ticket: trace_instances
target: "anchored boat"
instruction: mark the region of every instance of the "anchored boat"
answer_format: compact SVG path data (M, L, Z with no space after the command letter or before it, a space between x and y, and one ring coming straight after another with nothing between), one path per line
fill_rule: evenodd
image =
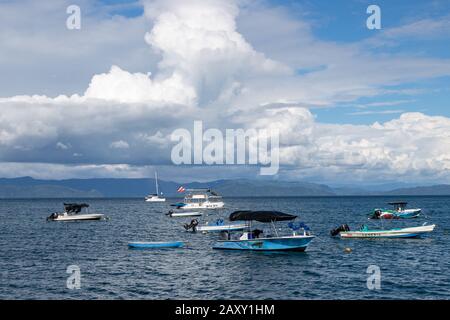
M47 217L47 221L76 221L95 220L99 220L103 218L104 214L89 213L81 214L82 209L87 209L90 205L84 203L80 204L74 203L64 203L64 212L60 213L56 212Z
M339 236L342 238L412 238L419 237L425 233L429 233L433 231L436 225L424 225L416 227L402 228L397 228L385 230L381 230L369 229L365 224L357 231L351 231L348 225L344 224L339 227L334 229L330 232L332 236Z
M191 230L195 232L197 231L202 232L221 232L225 231L229 232L234 231L240 231L244 230L248 227L245 223L225 224L223 219L217 219L215 223L207 224L200 226L198 226L198 222L196 219L192 220L190 224L185 224L184 227L187 231Z
M171 248L179 248L184 246L184 242L180 241L170 241L168 242L129 242L128 245L130 248L137 249L152 249Z
M158 184L157 172L155 170L155 180L156 194L151 194L145 197L145 201L148 202L164 202L167 200L163 197L160 197L159 189ZM161 194L162 196L162 193Z
M380 209L374 209L373 213L370 216L371 219L404 219L415 218L419 216L421 212L421 209L406 209L407 202L401 201L396 202L389 202L389 204L394 206L394 210Z
M315 236L310 234L309 228L303 224L298 224L290 223L289 226L292 230L292 235L284 236L280 236L274 224L276 222L294 220L297 216L275 211L237 211L230 214L229 221L246 221L246 228L238 238L233 239L232 232L221 232L221 236L227 239L218 240L213 246L213 249L243 250L262 251L304 251ZM271 223L273 234L262 236L263 231L258 229L252 230L252 221L256 221L264 223Z
M169 210L169 212L165 214L170 217L196 217L204 215L202 214L204 213L196 211L188 212L174 212L173 210Z
M170 205L180 209L186 210L193 209L218 209L224 207L224 203L222 197L215 192L210 189L186 189L187 194L182 202Z

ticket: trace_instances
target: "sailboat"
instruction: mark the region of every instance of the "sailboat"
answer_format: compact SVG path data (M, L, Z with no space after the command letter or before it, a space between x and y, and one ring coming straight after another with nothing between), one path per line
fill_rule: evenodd
M145 201L148 202L164 202L167 200L163 197L160 197L159 194L160 194L159 191L157 175L157 173L155 170L155 178L156 190L156 194L149 194L149 195L145 197ZM161 194L162 196L162 193Z

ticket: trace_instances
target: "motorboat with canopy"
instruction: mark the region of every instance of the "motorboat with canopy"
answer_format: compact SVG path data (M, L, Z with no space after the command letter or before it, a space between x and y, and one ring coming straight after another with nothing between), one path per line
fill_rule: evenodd
M222 239L217 241L213 246L213 249L244 250L261 251L304 251L315 236L310 233L310 229L303 223L294 223L293 221L298 216L276 211L248 211L235 211L229 217L230 221L246 221L246 229L236 238L233 237L234 233L226 231L221 233ZM273 235L262 235L265 231L258 229L252 229L252 221L264 223L271 223ZM292 230L292 234L285 236L279 235L277 228L275 228L275 222L291 221L287 226Z
M89 204L83 203L64 203L64 212L60 213L56 212L47 217L47 221L76 221L95 220L99 220L103 218L105 214L92 213L86 212L88 213L80 213L83 209L87 209L89 206Z
M370 214L369 219L406 219L415 218L419 216L422 210L417 208L415 209L406 209L407 202L403 201L396 201L394 202L390 202L387 204L394 206L394 210L384 209L374 209L372 213Z

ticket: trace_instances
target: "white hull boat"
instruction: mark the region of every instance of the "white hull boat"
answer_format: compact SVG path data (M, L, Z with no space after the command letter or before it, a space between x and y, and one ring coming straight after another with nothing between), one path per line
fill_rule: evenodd
M179 209L185 210L208 209L219 209L224 207L224 203L221 196L215 192L208 189L190 189L186 190L188 193L182 202L171 205Z
M164 198L162 198L158 196L152 195L150 197L150 195L145 198L146 203L147 202L164 202L167 200Z
M222 225L218 226L210 225L212 226L206 225L197 227L196 230L200 232L213 232L232 231L238 231L243 230L247 227L246 226L245 224L231 224L227 225Z
M222 202L212 202L206 201L208 202L198 203L189 203L179 208L184 210L195 209L219 209L224 207L224 203Z
M169 211L166 215L170 216L171 217L198 217L204 215L202 214L204 213L195 211L191 212L177 212Z
M165 202L166 200L165 198L158 196L160 195L159 190L157 174L155 171L155 180L156 194L151 194L145 197L145 201L148 202ZM162 196L162 193L161 194Z
M51 214L47 219L47 221L83 221L96 220L100 220L105 217L104 214L94 213L87 213L79 214L83 208L87 208L90 206L87 204L64 204L65 211L61 213L56 212Z
M338 234L342 238L412 238L419 237L424 234L432 232L435 228L435 224L432 225L425 225L417 227L402 228L398 228L386 230L372 230L365 228L359 231L343 231Z
M77 221L96 220L101 220L104 216L104 214L79 214L71 215L65 214L63 213L52 219L50 220L55 221Z
M407 219L416 218L420 215L421 211L419 208L415 209L406 209L407 202L403 201L398 201L396 202L389 202L389 204L394 206L394 210L379 209L375 209L372 213L369 218L374 219Z
M245 229L248 227L247 224L243 223L225 224L223 220L222 219L218 219L215 223L213 223L195 227L195 231L204 232L221 232L225 231L229 232L234 231L240 231Z

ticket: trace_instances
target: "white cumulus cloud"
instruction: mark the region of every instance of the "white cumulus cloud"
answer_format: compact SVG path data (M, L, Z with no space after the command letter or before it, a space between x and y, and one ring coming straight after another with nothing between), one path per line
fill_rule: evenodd
M280 41L286 41L276 29L279 24L292 40L299 32L303 36L285 48L267 48L270 56L252 46L239 31L236 23L240 10L238 2L225 0L199 1L156 0L144 2L145 16L154 25L145 35L145 41L160 60L153 70L129 71L113 62L108 72L95 74L85 86L84 93L51 97L44 95L21 95L0 98L0 160L19 173L21 162L25 172L42 176L39 168L53 169L62 177L65 169L72 176L100 175L137 176L146 174L149 165L170 166L171 132L178 128L192 129L193 120L203 120L205 126L222 129L233 128L277 129L280 133L280 150L281 174L291 178L319 177L330 179L384 179L394 176L417 181L430 178L449 181L450 163L450 118L406 112L394 120L366 125L327 124L318 122L306 105L328 105L339 101L354 100L362 96L376 94L384 84L396 84L406 81L450 74L450 69L445 60L386 56L374 61L359 48L315 41L309 29L302 24L287 25L280 21L285 12L275 11L271 21L275 23L271 34L280 35ZM298 68L318 67L319 62L325 65L303 75L295 72ZM271 15L265 10L254 13L259 17ZM249 23L246 27L251 34L255 27ZM11 174L0 170L0 175Z

